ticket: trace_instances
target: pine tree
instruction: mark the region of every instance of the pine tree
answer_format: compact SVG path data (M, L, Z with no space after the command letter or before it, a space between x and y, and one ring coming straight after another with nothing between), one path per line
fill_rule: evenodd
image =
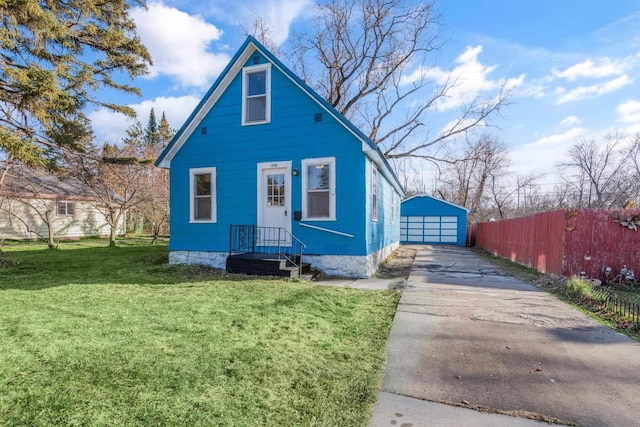
M145 132L144 137L147 146L153 147L157 146L159 142L158 127L154 110L155 109L151 108L147 125L145 128Z
M175 135L176 131L170 127L168 120L166 118L165 113L163 110L161 121L160 121L158 133L159 137L159 142L160 148L166 147L173 137Z
M141 123L137 119L133 124L128 127L126 131L127 135L123 140L124 144L135 148L138 150L143 148L145 144L144 136L145 132Z
M97 90L107 88L140 95L139 90L133 86L116 82L113 76L121 73L133 79L146 73L151 57L135 32L135 24L129 14L133 7L144 6L144 0L123 0L106 2L102 0L23 0L19 1L0 1L0 59L0 151L22 162L40 164L59 157L61 151L83 152L91 142L92 134L90 122L84 113L88 107L103 108L134 116L132 108L105 101L96 95Z

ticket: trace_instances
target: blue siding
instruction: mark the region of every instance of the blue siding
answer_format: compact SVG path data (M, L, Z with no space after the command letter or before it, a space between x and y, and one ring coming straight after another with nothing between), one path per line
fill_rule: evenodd
M401 197L389 182L378 169L377 203L378 207L377 217L376 221L372 220L372 200L371 177L373 166L373 162L367 162L365 185L366 191L366 213L367 235L367 250L369 254L399 241L400 235L400 220L399 209L396 207L396 212L393 222L391 212L391 192L395 193L396 201L396 205L399 206Z
M394 238L398 241L399 232L385 232L382 227L388 216L382 203L378 226L371 229L368 202L367 159L362 150L362 143L340 123L334 119L276 68L271 68L271 124L241 126L242 76L240 72L171 161L171 235L170 250L228 251L229 247L229 224L255 224L257 220L257 163L292 161L292 168L301 170L302 159L336 157L336 221L302 221L309 224L355 235L351 238L302 227L292 221L292 232L307 244L306 254L363 255ZM217 224L189 223L189 168L215 167L217 178ZM292 211L302 210L301 174L292 177ZM389 184L381 176L381 201L388 199ZM323 113L323 121L315 124L313 116L317 113ZM198 129L207 126L207 135L202 135Z
M401 216L405 217L414 216L455 216L458 218L457 225L457 240L456 244L462 246L466 246L467 209L460 207L449 203L431 196L425 195L418 195L403 201L401 205Z

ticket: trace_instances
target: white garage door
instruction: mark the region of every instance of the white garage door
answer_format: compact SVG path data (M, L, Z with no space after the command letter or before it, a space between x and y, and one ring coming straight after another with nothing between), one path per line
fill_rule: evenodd
M455 216L402 216L400 226L400 239L402 242L417 243L457 243L457 224L458 218Z

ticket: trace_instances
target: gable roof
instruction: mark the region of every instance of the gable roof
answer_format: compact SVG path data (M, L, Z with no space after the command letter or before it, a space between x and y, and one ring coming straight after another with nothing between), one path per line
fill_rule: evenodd
M70 177L63 177L42 169L34 169L21 165L12 165L9 169L0 193L4 195L16 195L22 197L30 197L30 195L39 198L63 198L79 200L92 200L96 198L94 193L77 179ZM5 171L5 165L0 165L0 175Z
M243 44L171 141L158 158L154 165L165 168L170 168L170 163L172 159L188 139L238 74L242 69L247 60L257 51L270 61L273 65L305 93L315 101L330 115L358 139L362 144L362 151L374 162L378 165L384 175L401 194L406 194L401 184L390 165L376 144L295 74L279 60L266 48L252 36L248 36Z
M401 202L401 203L405 203L413 199L418 198L428 198L438 202L444 203L453 207L470 212L470 209L467 208L447 201L427 194L421 193L420 193L406 199Z

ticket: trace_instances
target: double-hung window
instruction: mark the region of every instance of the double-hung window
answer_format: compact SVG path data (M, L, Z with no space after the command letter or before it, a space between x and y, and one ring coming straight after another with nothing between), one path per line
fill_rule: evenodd
M372 163L371 178L371 219L376 222L378 218L378 171L376 166Z
M335 207L335 157L328 158L306 159L302 161L302 168L303 172L302 177L303 193L303 218L307 220L335 220L336 216Z
M191 222L216 222L217 218L216 205L216 168L196 168L190 170L190 218Z
M242 114L242 124L246 125L270 123L270 95L271 84L270 80L271 70L270 64L261 64L243 68L243 91Z
M57 215L60 216L74 216L75 214L75 204L74 202L66 201L58 201L57 204Z

